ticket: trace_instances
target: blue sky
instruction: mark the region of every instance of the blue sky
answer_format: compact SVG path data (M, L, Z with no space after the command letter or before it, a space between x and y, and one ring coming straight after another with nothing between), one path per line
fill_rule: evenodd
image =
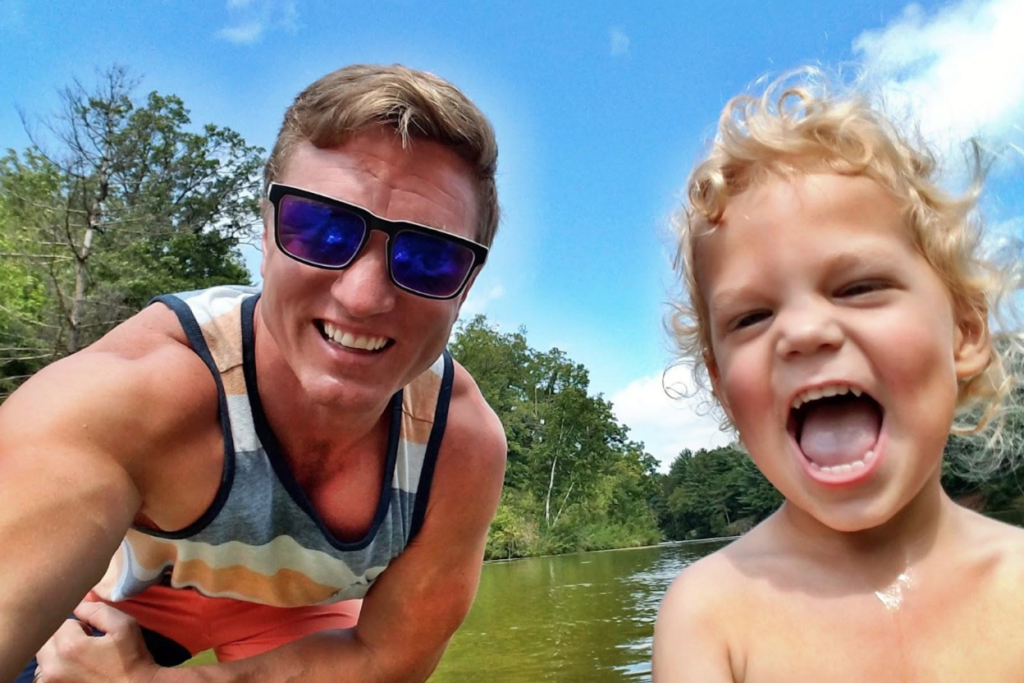
M869 69L896 102L908 101L921 112L922 129L942 147L976 133L1008 152L993 174L985 211L1000 231L1024 231L1024 136L1019 125L1024 119L1024 0L971 0L947 3L789 1L785 2L491 2L252 0L93 2L0 0L0 148L23 149L28 143L17 109L42 115L56 108L56 89L76 77L89 84L96 69L123 63L143 78L139 94L153 90L182 96L197 126L209 122L234 128L253 144L271 147L284 110L299 90L328 71L355 62L399 63L436 72L460 86L492 118L500 142L500 193L505 215L492 258L466 305L466 313L482 312L508 332L525 325L531 345L543 349L558 346L590 369L593 389L613 400L621 420L664 462L685 446L695 448L727 440L688 405L668 402L659 386L670 355L661 323L672 284L668 223L683 184L725 101L758 77L809 63Z

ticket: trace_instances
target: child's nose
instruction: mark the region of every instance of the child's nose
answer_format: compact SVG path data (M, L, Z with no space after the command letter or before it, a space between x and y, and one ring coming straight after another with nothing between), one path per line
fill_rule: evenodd
M777 314L777 321L780 331L777 341L777 354L784 358L803 355L810 355L825 350L835 349L842 345L844 337L842 329L825 302L809 302L797 307L792 307Z
M390 280L387 263L386 236L375 232L370 236L369 241L354 262L339 273L332 287L332 294L353 318L366 318L388 312L393 309L396 299L396 288Z

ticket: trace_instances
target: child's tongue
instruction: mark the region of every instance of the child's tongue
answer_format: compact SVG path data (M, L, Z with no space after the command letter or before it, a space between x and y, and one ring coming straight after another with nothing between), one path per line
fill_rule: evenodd
M828 467L856 462L861 459L876 443L881 422L881 416L877 406L869 399L860 398L851 400L818 400L805 408L799 442L804 455L819 466Z

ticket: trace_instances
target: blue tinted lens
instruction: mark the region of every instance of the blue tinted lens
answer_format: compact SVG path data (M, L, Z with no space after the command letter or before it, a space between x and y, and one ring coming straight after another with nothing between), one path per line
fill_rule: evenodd
M465 246L437 236L404 230L396 235L392 251L392 272L395 282L412 291L436 297L449 297L456 293L465 281L474 264L474 255L472 250Z
M365 223L361 217L345 209L328 205L318 201L286 194L279 202L277 228L279 241L282 249L291 255L314 264L331 267L345 267L355 256L362 242L366 229Z

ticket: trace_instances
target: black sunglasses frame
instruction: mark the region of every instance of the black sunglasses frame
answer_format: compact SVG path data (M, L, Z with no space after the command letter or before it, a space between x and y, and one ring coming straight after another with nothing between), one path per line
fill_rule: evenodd
M362 207L304 189L272 182L267 189L267 197L274 209L274 228L275 242L282 253L299 262L319 269L340 271L350 266L361 254L374 230L382 232L387 236L387 268L390 281L398 288L420 297L437 300L449 300L461 295L475 270L483 266L490 248L476 242L437 228L406 221L395 221L381 217ZM279 225L279 203L285 196L293 196L323 203L349 212L359 217L366 226L361 241L349 262L339 266L331 266L304 259L287 250L281 243ZM413 232L428 235L466 247L472 252L474 259L464 279L455 292L446 296L436 296L407 287L396 280L392 269L394 237L403 232Z

